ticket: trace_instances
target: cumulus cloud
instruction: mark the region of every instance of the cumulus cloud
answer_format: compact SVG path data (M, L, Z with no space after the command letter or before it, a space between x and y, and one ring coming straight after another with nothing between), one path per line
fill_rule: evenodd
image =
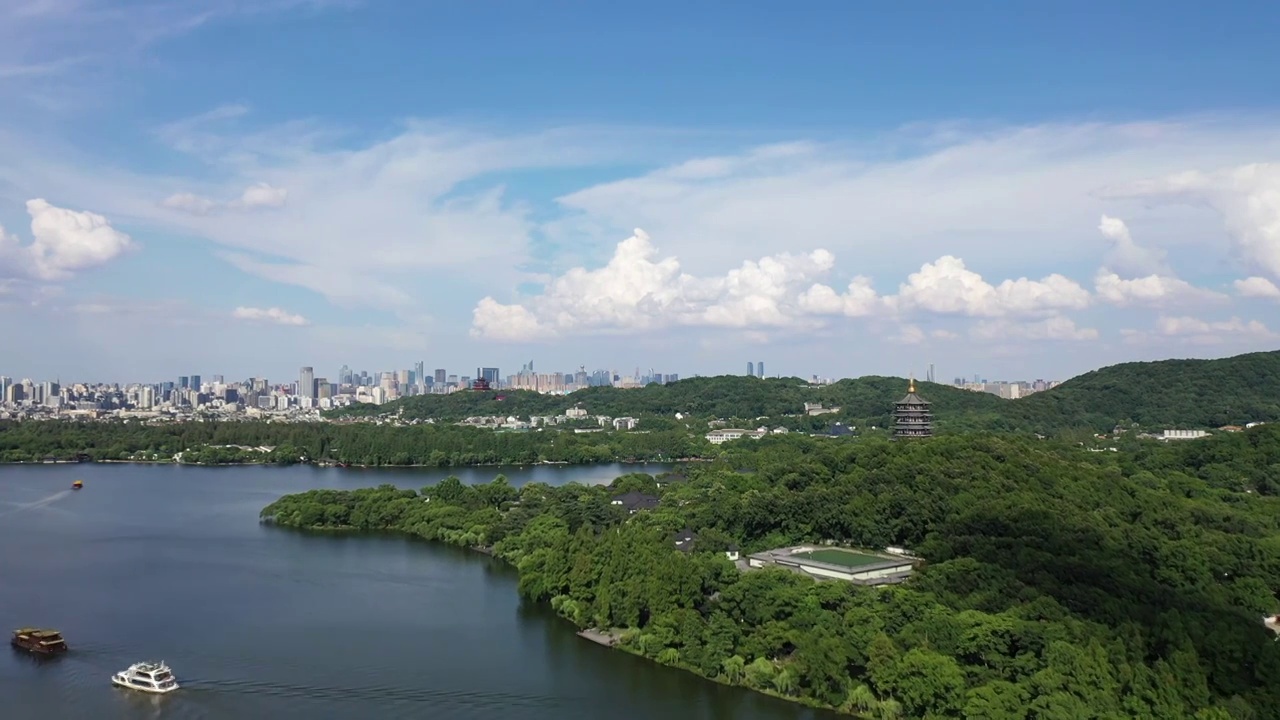
M1110 194L1115 197L1131 197L1208 205L1221 214L1236 250L1245 261L1273 277L1280 278L1280 164L1255 163L1217 171L1185 171L1122 186Z
M1008 315L1029 315L1069 309L1081 309L1089 304L1089 292L1075 282L1059 274L1052 274L1038 281L1025 278L1004 281L994 286L983 279L981 275L968 269L960 258L945 256L932 263L927 263L918 271L908 276L907 282L901 285L893 304L900 309L918 309L934 313L992 317Z
M225 202L218 202L203 196L188 192L174 193L161 202L163 207L199 216L230 210L248 210L283 207L287 201L288 193L287 189L274 187L267 183L257 183L245 189L238 198Z
M1100 299L1118 306L1144 305L1162 307L1180 304L1191 304L1223 301L1227 297L1221 293L1198 287L1178 278L1158 275L1129 279L1123 279L1117 274L1104 267L1095 275L1095 292Z
M524 340L590 331L648 330L671 326L696 326L734 328L791 325L802 318L801 295L812 290L813 280L831 271L835 257L821 249L805 255L781 254L745 263L723 276L702 278L683 273L676 257L658 258L658 251L644 231L637 229L631 237L618 244L613 258L604 267L594 270L578 267L553 280L539 296L530 299L527 305L506 305L486 296L474 309L472 336L503 340ZM834 309L839 300L823 309Z
M1280 287L1266 278L1255 276L1234 281L1234 287L1238 295L1243 297L1258 298L1280 299Z
M42 199L27 200L26 209L31 218L32 243L23 246L19 239L0 228L0 275L43 281L58 281L70 278L74 273L105 264L133 248L134 244L129 236L113 228L106 218L96 213L59 208Z
M912 274L894 296L879 296L867 277L856 277L842 293L819 281L834 269L835 257L823 248L804 255L780 254L746 262L722 276L699 277L683 272L676 257L660 258L648 235L638 228L631 237L618 244L613 258L600 269L574 268L551 281L542 293L516 304L503 304L491 297L484 297L473 311L472 336L509 341L543 339L567 334L643 330L684 326L731 328L814 328L822 324L824 316L860 317L882 315L906 316L916 312L983 317L1033 317L1055 315L1060 311L1087 307L1089 292L1060 274L1037 281L1023 278L991 285L957 258L946 256ZM900 328L899 342L921 342L926 336L921 329L907 323Z
M1102 236L1112 243L1106 258L1107 266L1124 273L1135 275L1158 274L1172 274L1166 263L1164 251L1142 246L1135 242L1126 223L1120 219L1103 214L1098 229Z
M236 319L254 322L263 322L289 326L301 326L308 325L309 321L301 315L290 313L278 307L262 308L241 306L236 308L231 315Z

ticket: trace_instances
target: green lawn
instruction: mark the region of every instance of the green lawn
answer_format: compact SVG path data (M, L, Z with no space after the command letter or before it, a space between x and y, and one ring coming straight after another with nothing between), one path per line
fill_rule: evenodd
M884 561L885 558L864 554L842 549L826 548L795 554L794 557L805 558L820 562L852 568Z

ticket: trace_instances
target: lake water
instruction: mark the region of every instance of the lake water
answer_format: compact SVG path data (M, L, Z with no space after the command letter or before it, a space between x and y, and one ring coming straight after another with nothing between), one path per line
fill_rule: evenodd
M258 524L258 511L280 495L315 488L355 488L387 482L417 489L450 473L436 470L347 470L314 468L51 465L0 467L0 629L45 625L63 631L73 651L43 663L15 650L0 653L0 716L7 720L143 718L433 718L527 720L595 719L813 720L836 717L737 688L729 688L585 641L548 609L519 601L515 571L478 553L404 538L304 534ZM485 482L501 471L516 485L531 481L602 483L628 471L660 472L668 466L485 468L452 471L466 482ZM167 660L184 687L170 696L151 696L114 688L109 675L140 660ZM84 479L84 490L70 491L74 479Z

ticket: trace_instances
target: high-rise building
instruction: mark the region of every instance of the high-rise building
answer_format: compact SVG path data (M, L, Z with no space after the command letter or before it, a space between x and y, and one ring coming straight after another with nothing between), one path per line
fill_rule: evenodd
M315 399L315 380L313 368L309 366L304 366L300 370L297 392L297 397Z
M914 379L909 382L908 393L904 398L896 403L892 415L892 439L930 437L932 433L932 419L931 404L916 394Z
M426 386L425 363L422 361L417 361L414 366L414 379L420 394L424 390Z
M446 369L442 368L438 368L434 370L434 383L437 385L444 385L447 381L447 376Z
M764 378L765 374L765 365L764 361L759 361L756 368L757 372L757 377Z
M190 378L190 389L198 391L200 390L202 384L200 375L191 375Z
M498 388L500 377L500 372L499 368L487 367L478 368L477 377L484 380L493 388Z
M748 360L747 365L747 376L755 376L754 363Z
M186 389L190 387L190 378L186 376L179 376L178 381L178 388L182 389Z

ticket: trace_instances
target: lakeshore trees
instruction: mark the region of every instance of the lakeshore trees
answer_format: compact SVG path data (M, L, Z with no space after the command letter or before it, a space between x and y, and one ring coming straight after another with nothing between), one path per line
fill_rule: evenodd
M832 443L792 436L739 444L720 461L690 467L674 477L623 476L611 487L489 484L469 487L452 478L418 492L387 487L353 491L316 491L283 497L262 512L282 525L399 531L465 546L484 545L517 568L524 597L549 603L578 626L620 629L626 649L714 678L845 711L885 717L1025 719L1152 717L1222 719L1280 717L1280 648L1260 617L1276 610L1280 583L1280 500L1273 495L1280 466L1280 426L1259 429L1182 446L1143 447L1139 452L1089 453L1070 445L982 435L943 437L921 442ZM929 563L906 585L879 589L813 580L781 570L738 571L720 552L733 542L746 552L820 539L867 547L901 544L915 548ZM660 493L659 508L629 516L608 499L625 488ZM698 531L696 552L677 552L670 537L683 527Z

